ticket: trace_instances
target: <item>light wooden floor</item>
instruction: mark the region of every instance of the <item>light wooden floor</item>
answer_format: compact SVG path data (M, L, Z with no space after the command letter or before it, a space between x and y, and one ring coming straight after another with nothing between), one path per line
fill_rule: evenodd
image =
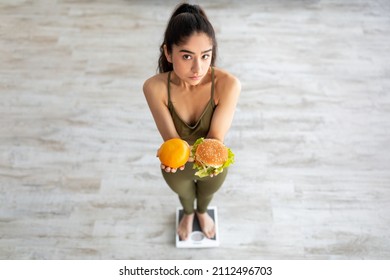
M221 246L215 249L191 250L176 249L174 245L174 214L179 201L162 180L155 152L161 141L142 93L143 81L155 73L159 46L166 23L177 1L0 0L0 259L390 259L390 2L386 0L276 1L213 1L202 3L217 31L219 43L218 65L232 72L241 79L243 88L233 125L226 141L236 155L236 161L223 188L212 201L219 211Z

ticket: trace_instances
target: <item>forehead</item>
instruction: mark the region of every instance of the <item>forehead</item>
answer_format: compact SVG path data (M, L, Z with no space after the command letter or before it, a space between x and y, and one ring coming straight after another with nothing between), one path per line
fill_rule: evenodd
M213 46L211 38L206 34L204 33L194 33L188 37L186 41L179 45L173 45L173 49L175 50L186 49L195 52L203 52L203 51L211 49Z

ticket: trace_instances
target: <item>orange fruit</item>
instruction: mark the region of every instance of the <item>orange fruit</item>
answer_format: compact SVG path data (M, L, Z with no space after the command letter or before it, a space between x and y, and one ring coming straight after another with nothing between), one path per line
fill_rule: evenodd
M190 148L187 142L181 139L177 138L173 138L164 142L161 146L158 152L158 156L162 164L168 167L174 168L178 168L184 165L188 161L190 154Z

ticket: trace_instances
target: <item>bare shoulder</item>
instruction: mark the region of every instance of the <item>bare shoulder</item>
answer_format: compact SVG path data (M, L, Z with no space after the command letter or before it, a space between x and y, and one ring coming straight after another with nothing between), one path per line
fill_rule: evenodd
M223 95L227 94L232 95L239 95L241 90L241 83L237 77L230 73L225 70L219 68L215 68L215 83L216 93L220 99Z
M143 90L146 97L158 95L164 96L167 91L167 77L168 73L162 73L151 77L146 80L143 85Z

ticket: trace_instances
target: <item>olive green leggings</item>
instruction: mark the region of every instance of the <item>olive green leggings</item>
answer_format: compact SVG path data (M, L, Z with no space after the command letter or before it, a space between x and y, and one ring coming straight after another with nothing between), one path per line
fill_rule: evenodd
M193 163L187 163L184 170L179 170L175 173L168 173L162 170L162 174L169 187L176 193L177 193L185 214L190 214L194 213L194 203L196 199L197 212L201 213L205 213L209 204L212 199L214 194L222 185L227 175L227 168L221 173L214 177L205 177L201 178L195 175L196 170L192 168Z

